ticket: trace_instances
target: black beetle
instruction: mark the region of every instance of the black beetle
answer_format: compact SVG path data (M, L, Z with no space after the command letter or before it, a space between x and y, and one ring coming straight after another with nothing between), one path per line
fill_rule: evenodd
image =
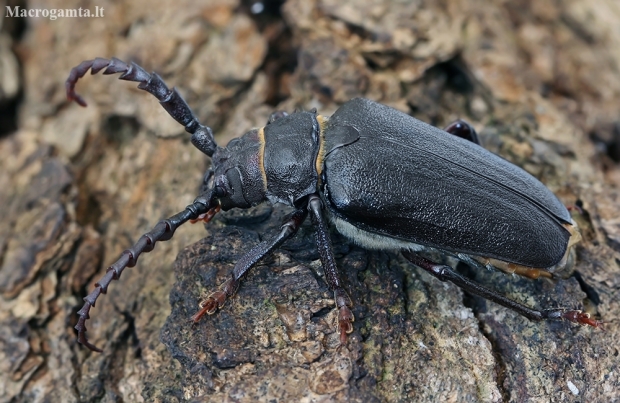
M295 234L309 212L316 230L316 242L328 285L334 293L341 343L353 329L351 305L338 274L326 220L326 215L340 232L365 248L400 250L405 258L443 281L451 281L466 290L510 308L532 320L564 320L598 327L603 323L580 311L559 309L533 310L461 276L448 266L435 263L417 254L427 248L438 249L474 266L499 269L533 278L552 277L555 270L568 264L571 248L580 238L566 207L541 183L523 170L480 147L475 130L461 120L441 130L393 109L366 99L354 99L344 104L329 118L314 111L293 113L277 112L271 115L265 127L251 130L222 148L216 145L211 129L200 123L175 88L171 91L157 74L149 74L135 63L127 64L117 59L95 58L73 68L66 82L67 97L86 107L85 101L73 91L76 83L90 68L94 74L104 69L103 74L122 73L120 79L139 82L138 88L153 94L168 113L192 134L191 141L201 151L212 158L212 168L207 171L201 194L183 211L160 222L112 265L90 294L84 298L85 304L78 313L78 341L92 350L101 351L87 341L85 322L99 295L105 293L111 281L119 278L124 268L134 266L140 254L152 250L156 242L170 239L177 227L190 220L210 220L219 209L248 208L266 201L285 204L295 209L278 234L254 247L236 263L230 278L209 296L193 320L216 311L236 292L242 276L262 258Z

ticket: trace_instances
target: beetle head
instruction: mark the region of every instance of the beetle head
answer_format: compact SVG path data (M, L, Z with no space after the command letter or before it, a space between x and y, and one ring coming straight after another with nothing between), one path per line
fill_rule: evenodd
M254 129L239 138L232 139L225 148L217 147L212 157L212 166L205 176L205 185L207 189L213 189L215 198L219 200L222 210L228 210L232 208L248 208L256 205L266 200L266 188L261 158L262 147L258 134L258 129Z

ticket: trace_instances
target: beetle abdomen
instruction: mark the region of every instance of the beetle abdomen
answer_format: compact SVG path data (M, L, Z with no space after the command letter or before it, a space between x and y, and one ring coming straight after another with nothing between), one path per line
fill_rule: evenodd
M363 230L441 249L494 258L522 265L543 268L555 265L564 255L570 235L563 225L572 221L568 212L558 199L540 182L521 169L477 145L448 134L391 108L363 99L357 99L346 104L331 117L325 130L326 151L324 172L326 177L325 194L329 207L336 216ZM351 130L359 132L358 140L352 141ZM346 134L347 140L340 139L340 133Z

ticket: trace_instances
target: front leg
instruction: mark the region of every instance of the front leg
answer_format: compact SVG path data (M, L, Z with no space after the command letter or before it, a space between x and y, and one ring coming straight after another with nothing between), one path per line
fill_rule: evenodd
M322 202L318 195L314 194L309 196L308 203L308 209L311 213L312 221L315 227L317 247L325 274L328 285L334 293L334 297L338 313L338 325L341 345L346 343L346 334L353 332L353 326L354 316L350 308L352 304L351 300L344 289L340 280L331 242L329 234L322 211Z
M270 239L260 243L252 249L237 261L229 279L222 284L217 291L211 294L202 305L202 309L191 318L195 322L199 321L201 317L207 314L211 315L224 305L225 301L236 293L240 283L240 279L264 257L270 253L288 239L295 235L300 226L307 216L307 209L301 209L294 212L289 220L282 225L278 234Z

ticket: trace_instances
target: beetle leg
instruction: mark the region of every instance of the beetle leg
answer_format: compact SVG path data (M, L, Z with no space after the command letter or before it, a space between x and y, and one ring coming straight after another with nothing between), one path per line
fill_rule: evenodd
M328 285L333 292L336 306L339 311L338 316L338 325L341 345L346 343L346 334L353 332L352 322L354 321L354 316L351 310L352 302L343 287L338 274L338 270L329 234L322 211L322 202L318 195L314 194L309 196L308 205L316 232L316 239L317 247L324 270Z
M105 68L103 75L122 73L119 79L138 82L138 88L149 92L159 100L162 107L179 123L184 126L186 131L192 135L191 140L193 145L208 156L212 156L216 148L212 130L207 126L202 125L197 119L185 101L175 88L169 89L159 75L155 73L149 74L141 67L134 63L128 64L116 58L109 60L102 58L97 58L85 61L72 69L65 83L67 99L75 102L82 106L86 106L84 99L75 92L75 86L78 80L91 70L91 74L95 74Z
M524 266L508 263L505 269L498 265L500 261L496 261L495 259L490 259L490 263L496 267L498 267L503 271L510 274L515 274L524 277L532 279L537 279L542 277L551 279L554 277L552 273L543 269L541 269Z
M553 274L548 270L529 267L515 264L491 258L474 257L461 253L457 253L455 256L460 260L469 265L481 269L497 269L508 274L513 274L532 279L537 279L541 277L554 278Z
M295 234L307 216L307 209L301 209L294 212L289 220L282 225L278 234L269 240L261 242L238 260L231 274L230 278L223 283L216 292L213 293L203 302L201 310L191 317L193 322L198 322L203 315L207 314L211 315L223 306L227 298L232 297L236 292L239 286L241 278L264 257L284 242Z
M456 136L472 142L476 144L480 145L480 142L477 133L473 127L468 123L463 120L457 120L444 128L444 131Z
M567 320L574 323L596 327L602 327L602 322L597 320L591 319L589 314L578 310L553 309L545 310L535 310L523 305L458 274L450 267L446 265L437 264L413 252L404 249L402 253L404 257L415 265L425 270L432 275L442 281L449 281L453 283L471 294L479 296L511 309L531 320L537 321L548 320Z
M212 192L207 194L199 197L183 211L167 219L160 221L151 231L146 233L130 248L124 251L118 260L107 269L106 273L95 285L95 289L83 299L85 303L81 309L77 312L79 319L75 327L78 332L78 342L93 351L99 352L103 351L89 342L86 336L87 329L85 323L90 317L89 312L91 307L94 307L97 300L101 293L105 294L112 280L118 280L126 267L134 267L140 254L152 251L157 241L165 241L171 239L176 229L189 220L197 218L200 215L214 209L214 201Z

